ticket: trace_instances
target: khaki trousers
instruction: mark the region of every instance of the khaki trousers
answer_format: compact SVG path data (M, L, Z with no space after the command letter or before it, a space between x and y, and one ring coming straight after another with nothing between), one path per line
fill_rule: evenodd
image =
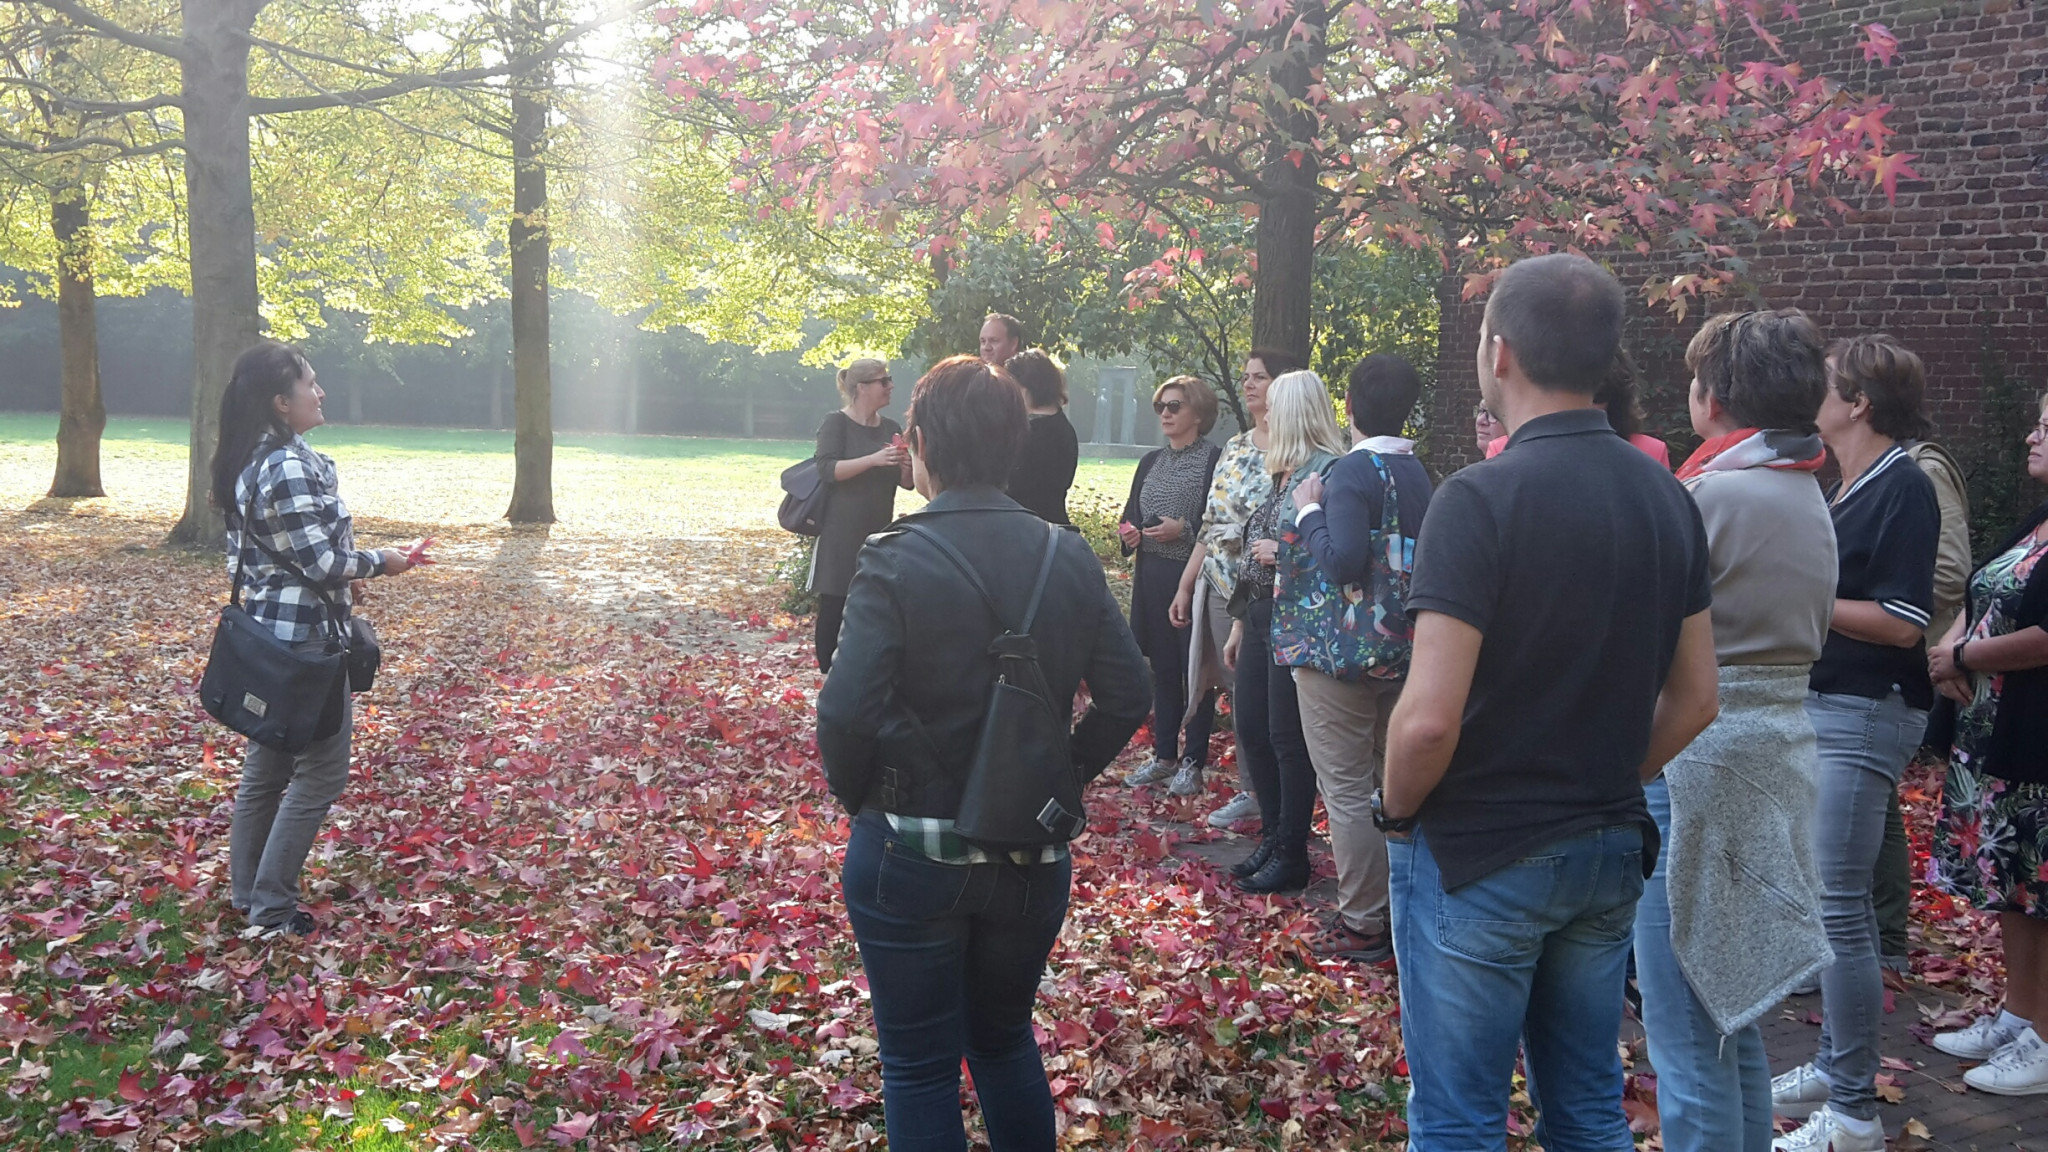
M1384 838L1372 822L1369 800L1381 781L1388 721L1402 686L1400 681L1367 680L1355 683L1338 680L1308 668L1296 668L1295 678L1303 729L1328 818L1331 851L1336 865L1339 915L1352 930L1371 936L1387 929L1388 861Z

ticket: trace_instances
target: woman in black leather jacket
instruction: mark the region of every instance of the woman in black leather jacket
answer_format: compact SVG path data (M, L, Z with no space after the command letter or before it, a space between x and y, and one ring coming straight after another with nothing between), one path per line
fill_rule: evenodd
M840 646L818 701L818 743L831 791L855 818L843 868L843 893L870 987L883 1070L885 1118L891 1147L963 1150L966 1136L958 1101L960 1062L966 1057L994 1152L1050 1152L1055 1146L1054 1108L1030 1020L1036 989L1064 920L1071 871L1065 844L998 853L964 840L953 827L997 669L987 646L1022 614L1048 543L1047 526L1000 490L1027 431L1024 392L1003 370L963 355L939 363L916 386L908 421L914 478L930 504L899 521L936 532L963 554L1010 618L999 624L972 585L932 543L898 527L872 537L862 552L848 595ZM1073 764L1085 782L1100 774L1142 723L1152 704L1146 666L1091 550L1078 534L1062 530L1032 633L1053 707L1070 716L1077 687L1085 679L1093 701L1070 738Z

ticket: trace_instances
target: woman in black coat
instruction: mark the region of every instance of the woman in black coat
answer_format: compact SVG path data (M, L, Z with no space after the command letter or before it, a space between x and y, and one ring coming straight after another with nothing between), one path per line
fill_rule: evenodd
M965 1056L994 1152L1052 1152L1056 1145L1053 1103L1032 1027L1032 1008L1045 961L1064 921L1071 872L1066 843L1055 836L1032 848L1002 850L967 841L955 828L997 672L988 647L1001 630L1019 625L1049 549L1052 562L1032 628L1048 701L1057 716L1070 717L1079 683L1088 683L1092 702L1070 737L1071 766L1083 784L1101 773L1142 723L1150 699L1145 666L1092 551L1078 533L1050 528L1000 491L1025 432L1024 393L1006 373L969 356L940 362L918 385L907 421L916 486L931 502L864 547L847 598L839 655L818 697L818 743L831 791L854 817L843 870L843 894L869 984L882 1063L885 1118L891 1148L965 1149L958 1086ZM958 552L1004 615L1000 620L945 551L910 526L939 535Z
M1013 356L1004 367L1027 392L1029 431L1010 473L1007 491L1011 498L1049 523L1064 525L1070 523L1065 503L1078 467L1078 435L1062 409L1067 402L1066 379L1059 365L1042 349L1032 348Z

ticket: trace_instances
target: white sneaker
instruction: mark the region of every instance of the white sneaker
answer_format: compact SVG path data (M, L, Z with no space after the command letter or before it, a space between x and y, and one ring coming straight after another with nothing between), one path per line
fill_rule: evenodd
M1834 1113L1830 1107L1824 1106L1813 1113L1804 1125L1773 1140L1772 1152L1885 1152L1886 1142L1881 1120L1858 1122Z
M1830 1083L1810 1062L1773 1077L1771 1084L1774 1115L1787 1118L1809 1115L1827 1102L1830 1092Z
M1173 777L1178 769L1178 765L1170 761L1161 760L1155 756L1142 765L1125 776L1123 782L1129 786L1136 787L1155 784Z
M1184 797L1198 795L1203 791L1203 783L1204 769L1191 758L1183 760L1174 776L1168 790L1171 795Z
M1229 802L1207 817L1206 822L1211 828L1226 829L1238 821L1248 819L1258 814L1258 803L1252 795L1246 792L1239 792Z
M1977 1061L1989 1060L2001 1049L2009 1045L2029 1026L2001 1011L1979 1017L1965 1029L1935 1034L1930 1042L1934 1048L1959 1059Z
M2008 1044L1996 1052L1988 1062L1964 1072L1964 1082L1970 1087L1992 1094L2015 1096L2048 1093L2048 1044L2044 1044L2032 1027L2026 1027Z

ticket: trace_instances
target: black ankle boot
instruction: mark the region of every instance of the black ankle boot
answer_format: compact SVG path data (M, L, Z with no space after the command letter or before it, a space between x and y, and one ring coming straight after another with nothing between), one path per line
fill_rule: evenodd
M1310 865L1306 854L1293 855L1276 850L1258 872L1238 882L1241 890L1252 893L1272 893L1297 891L1306 887L1310 877Z
M1264 867L1273 856L1276 846L1274 840L1270 837L1262 839L1252 853L1229 869L1231 875L1240 880L1248 879Z

